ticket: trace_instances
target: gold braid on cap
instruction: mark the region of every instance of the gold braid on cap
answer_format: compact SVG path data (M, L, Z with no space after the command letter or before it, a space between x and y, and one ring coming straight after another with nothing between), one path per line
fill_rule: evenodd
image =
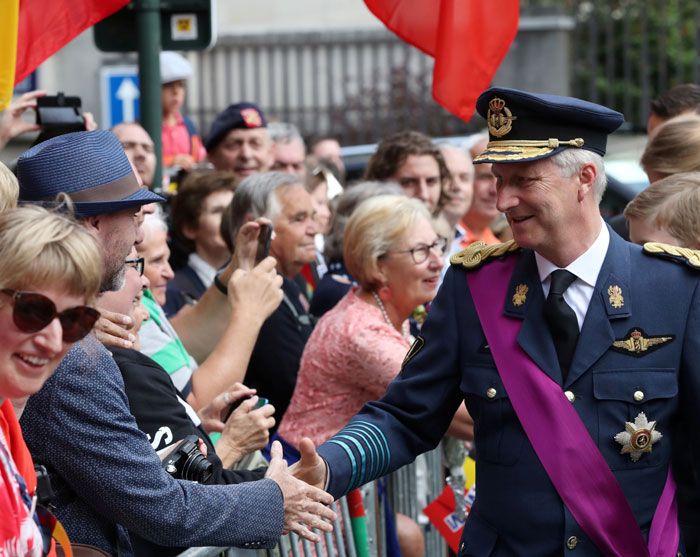
M695 250L688 248L682 247L656 242L646 242L643 247L644 252L651 255L656 255L679 263L683 263L695 269L700 269L700 250Z
M487 149L494 147L541 147L555 149L561 146L582 147L585 143L583 138L577 138L569 140L561 140L554 138L549 138L546 140L519 140L505 141L497 140L488 142Z
M493 259L514 253L520 250L520 246L517 245L513 239L505 243L492 245L487 245L482 241L478 241L473 243L465 249L451 256L450 261L452 265L462 266L466 269L471 270L477 269L489 259Z

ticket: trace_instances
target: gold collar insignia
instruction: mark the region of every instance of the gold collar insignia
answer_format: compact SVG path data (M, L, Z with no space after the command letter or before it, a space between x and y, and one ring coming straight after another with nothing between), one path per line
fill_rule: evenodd
M512 297L512 301L513 305L517 307L522 306L526 302L528 290L529 290L527 284L520 284L516 286L515 292Z
M627 334L626 338L615 340L611 348L616 351L637 357L643 356L659 348L663 345L673 340L675 336L671 335L651 337L647 337L645 332L640 328L633 328Z
M607 291L609 298L609 302L613 308L618 309L622 308L624 305L624 299L622 293L622 289L617 285L610 285Z

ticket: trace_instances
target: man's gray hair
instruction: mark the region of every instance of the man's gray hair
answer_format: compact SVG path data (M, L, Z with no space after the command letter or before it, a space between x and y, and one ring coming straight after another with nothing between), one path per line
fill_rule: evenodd
M154 204L154 208L153 212L149 213L144 216L143 227L148 227L153 226L158 229L162 231L168 232L168 226L164 212L162 208L159 204Z
M267 130L273 143L290 143L296 141L298 141L304 144L303 138L298 128L294 124L283 122L272 122L268 124Z
M569 148L554 156L550 160L561 170L563 177L570 177L577 173L585 164L592 164L596 167L597 173L596 179L594 185L595 197L597 204L601 201L607 185L607 178L605 173L603 157L591 151L581 149Z
M298 176L281 172L268 172L254 174L244 179L239 185L235 191L234 197L224 216L226 223L225 230L232 245L240 229L249 220L265 217L273 221L281 210L281 205L275 192L282 188L290 186L298 186L303 187L303 183Z

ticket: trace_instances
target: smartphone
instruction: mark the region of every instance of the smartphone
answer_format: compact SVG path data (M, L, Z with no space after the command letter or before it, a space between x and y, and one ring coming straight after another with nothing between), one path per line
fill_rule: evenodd
M41 132L34 143L35 145L53 137L72 132L85 130L85 124L82 113L80 96L67 96L60 92L54 96L46 96L37 98L36 115L36 123L41 126Z
M272 231L272 226L269 224L259 224L260 228L259 232L258 241L255 259L255 263L256 265L266 258L269 254Z
M238 400L233 403L222 412L222 421L225 422L228 420L231 415L240 405L244 400L248 400L248 398L244 398ZM257 409L262 407L269 403L268 399L261 397L260 396L253 409Z

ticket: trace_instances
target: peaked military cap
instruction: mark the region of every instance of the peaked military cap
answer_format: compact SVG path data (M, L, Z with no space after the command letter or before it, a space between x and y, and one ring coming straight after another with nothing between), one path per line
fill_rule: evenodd
M618 128L625 121L622 114L601 105L570 97L533 93L512 89L494 87L482 93L477 100L477 112L486 119L489 133L489 142L485 151L474 159L474 163L503 163L532 161L549 157L569 148L580 148L604 155L606 150L607 136Z

